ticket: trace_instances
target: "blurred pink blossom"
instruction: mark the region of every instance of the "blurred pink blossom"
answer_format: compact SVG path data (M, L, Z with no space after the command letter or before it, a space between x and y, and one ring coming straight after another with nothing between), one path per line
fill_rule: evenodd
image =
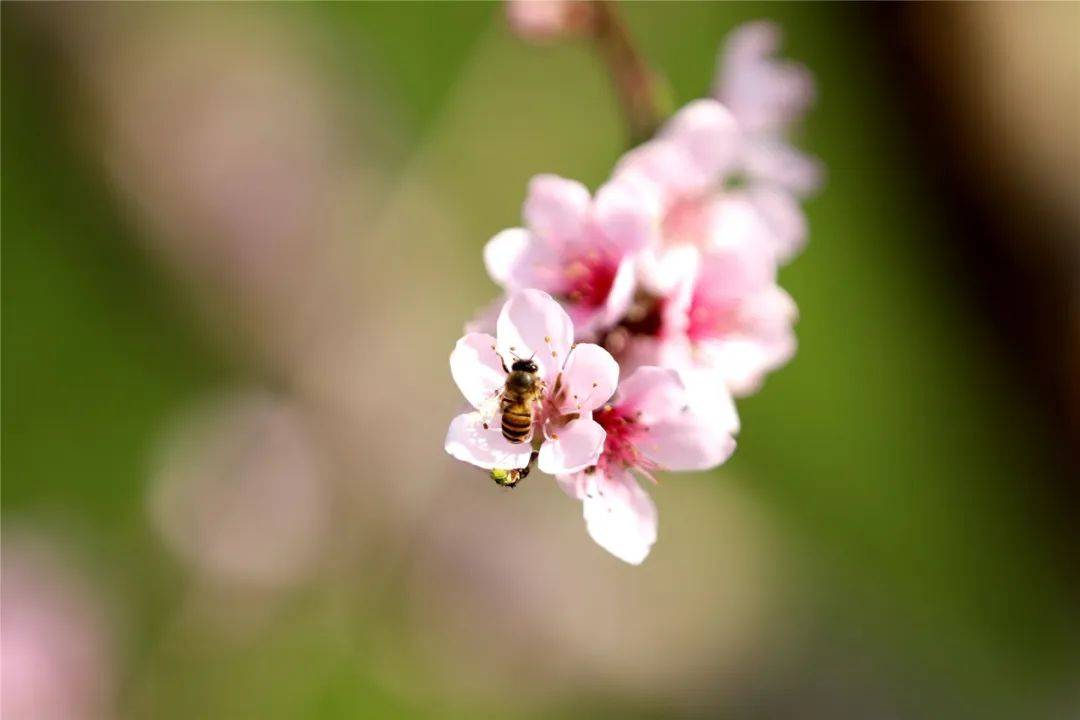
M708 98L691 102L668 121L656 138L628 152L616 166L615 177L627 185L645 188L660 206L659 234L655 241L643 250L639 264L641 282L649 292L663 294L671 290L688 271L698 253L708 251L721 233L717 204L723 197L723 185L735 166L740 148L741 137L737 121L719 102Z
M616 354L624 368L629 370L646 365L657 365L683 370L705 370L714 372L736 396L745 396L759 390L766 374L782 366L792 357L797 346L793 326L798 314L793 300L776 282L776 266L768 250L746 239L736 242L738 235L733 233L727 238L733 241L699 257L691 270L668 295L651 300L646 321L627 326L628 332L615 338L621 347Z
M3 545L0 620L0 674L2 690L0 713L4 720L92 720L108 717L112 700L113 682L106 629L102 609L91 591L54 551L35 540L6 537Z
M769 21L755 21L740 26L729 34L719 55L713 95L733 113L745 131L751 134L780 135L802 119L815 98L814 82L810 72L801 64L772 57L779 49L782 37L779 27Z
M523 39L535 42L551 41L563 36L581 33L587 28L591 20L592 10L588 3L581 0L508 0L506 7L507 20L512 31Z
M823 171L819 161L801 152L791 144L789 136L794 126L801 121L815 97L814 79L803 65L773 57L780 47L781 33L776 25L763 21L744 24L731 33L719 55L713 93L735 116L743 132L739 161L739 168L746 182L748 196L782 239L785 249L780 260L789 259L805 241L805 222L796 199L813 193L821 184Z
M446 451L456 458L486 469L498 468L511 469L528 467L533 451L533 443L512 443L504 437L496 417L509 366L518 358L530 358L535 362L543 388L536 407L535 426L539 443L538 468L550 474L574 472L597 462L604 440L604 430L591 418L592 411L604 404L614 391L618 380L618 366L607 351L593 344L574 344L574 327L567 313L545 292L529 289L515 295L504 305L497 322L497 338L481 333L470 333L459 340L450 358L453 379L475 410L458 415L451 423L445 442Z
M484 250L485 264L492 279L505 288L534 288L543 290L559 300L570 316L579 333L586 335L614 324L627 310L635 289L635 254L655 242L660 209L654 194L634 183L614 181L600 188L593 199L583 184L552 175L538 175L530 183L523 211L526 228L505 229L489 241Z
M617 557L631 564L641 564L657 537L657 511L652 501L639 484L635 475L655 481L652 472L656 470L706 470L723 463L734 451L738 420L734 405L722 382L710 381L699 385L692 394L678 372L657 367L642 367L622 382L614 400L593 415L606 432L604 451L595 465L577 473L559 475L559 485L572 497L582 501L587 530L596 542Z

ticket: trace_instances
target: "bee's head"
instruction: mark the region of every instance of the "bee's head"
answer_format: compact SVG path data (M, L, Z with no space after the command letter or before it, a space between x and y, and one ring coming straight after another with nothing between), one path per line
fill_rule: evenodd
M519 359L514 361L511 367L512 371L516 371L536 374L538 371L538 367L532 359Z

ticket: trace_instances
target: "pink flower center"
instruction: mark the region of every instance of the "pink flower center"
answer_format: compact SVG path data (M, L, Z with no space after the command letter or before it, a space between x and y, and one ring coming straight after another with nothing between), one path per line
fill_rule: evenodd
M740 305L738 301L732 300L719 301L700 292L695 292L692 298L688 314L687 334L690 340L695 342L700 340L721 338L737 332L741 326Z
M565 282L563 295L573 303L579 303L589 307L598 307L605 304L614 282L619 265L614 259L596 251L591 251L583 255L574 257L565 264L563 272Z
M609 468L627 468L634 467L645 470L650 469L651 463L639 453L636 446L648 431L648 427L640 422L640 413L626 408L607 405L600 410L594 413L593 419L604 428L607 434L603 452L598 463L599 469L606 472Z

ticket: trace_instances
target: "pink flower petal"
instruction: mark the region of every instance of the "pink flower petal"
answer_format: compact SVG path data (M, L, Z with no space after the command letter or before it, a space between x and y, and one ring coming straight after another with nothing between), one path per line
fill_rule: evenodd
M800 64L773 58L781 43L780 29L772 23L760 21L743 25L730 34L718 59L717 81L714 87L714 95L730 109L744 127L754 133L780 134L802 118L815 96L813 79L808 70Z
M709 417L697 414L688 407L680 413L648 426L647 436L637 443L637 450L662 469L678 471L703 470L710 469L726 461L735 450L735 440L727 429L711 421Z
M740 397L755 393L760 387L766 374L786 364L795 353L797 343L792 326L797 316L797 308L788 294L775 285L746 299L741 309L741 328L731 336L699 343L697 350L701 366L714 368L722 373L729 388L735 396Z
M707 173L703 173L701 165L695 162L686 149L673 141L661 137L645 143L627 152L619 161L614 174L620 181L647 184L662 202L671 203L682 194L703 192L716 182L716 178Z
M620 263L603 308L597 321L601 329L607 329L613 326L625 315L631 304L636 290L636 264L632 255L623 259Z
M657 537L657 510L651 499L627 471L612 479L598 471L592 475L593 481L583 500L583 513L588 533L596 543L616 557L630 564L638 565L646 558Z
M696 274L700 259L700 252L698 248L689 244L682 243L669 247L647 248L641 252L637 263L638 273L637 279L644 288L653 294L661 296L668 296L677 292L681 284L692 281Z
M778 263L787 263L805 247L807 233L807 221L801 206L792 194L781 189L761 184L756 184L746 190L747 197L771 231L771 244Z
M774 234L766 219L745 193L733 192L719 196L709 204L708 212L709 224L709 248L744 248L750 251L769 253L775 244Z
M529 232L522 228L510 228L502 231L489 240L483 251L483 257L486 269L492 280L504 288L513 277L522 259L529 247L531 239Z
M697 414L705 418L708 422L732 435L738 434L741 425L734 399L725 382L723 374L718 370L710 368L695 368L680 371L680 376L685 386L691 409Z
M524 204L523 213L526 224L530 230L545 241L558 244L581 235L591 200L589 190L581 183L554 175L537 175L530 181L527 198Z
M550 388L566 359L573 342L574 332L570 318L560 305L546 293L536 289L527 289L512 296L504 306L497 321L497 344L500 354L511 364L513 358L532 358L538 366L541 376Z
M799 197L805 197L816 191L822 185L824 170L819 160L800 151L781 138L764 137L744 144L741 161L744 171L751 180L771 184L787 190Z
M776 264L771 249L766 245L755 243L746 243L715 248L702 256L697 280L694 290L695 298L708 298L710 302L716 304L740 300L774 284L776 276Z
M470 333L458 340L450 357L450 365L452 376L465 398L475 408L484 410L499 393L505 383L507 375L503 368L502 360L495 350L496 341L494 337L483 333Z
M613 394L618 384L619 374L619 366L608 351L595 344L582 343L574 347L570 353L562 374L560 395L557 399L562 413L589 412L604 405Z
M606 434L603 428L590 418L583 417L574 420L558 430L550 439L545 440L539 452L538 466L541 471L553 475L574 473L596 464L602 451Z
M786 356L790 357L790 352L778 352L765 343L755 338L740 336L702 343L698 349L700 363L721 371L730 390L736 397L744 397L754 394L760 389L769 370L782 365L784 361L775 358Z
M711 99L700 99L687 104L665 125L661 132L662 137L682 147L693 161L701 175L711 178L711 182L718 183L734 165L740 150L740 130L736 118L718 101Z
M689 402L686 388L678 372L669 368L646 366L637 369L620 384L618 394L614 404L629 413L640 413L640 422L649 425L681 413Z
M602 186L597 192L593 209L593 217L607 243L623 253L634 252L658 240L660 216L660 201L653 186L627 178L621 180L617 178Z
M589 475L584 472L578 472L571 474L561 474L556 476L556 483L571 499L578 500L583 500L588 489Z
M485 429L485 420L479 412L471 412L456 416L450 424L445 442L445 451L457 459L485 469L501 468L506 469L522 468L528 466L532 449L529 444L512 444L503 437L499 423L489 423Z

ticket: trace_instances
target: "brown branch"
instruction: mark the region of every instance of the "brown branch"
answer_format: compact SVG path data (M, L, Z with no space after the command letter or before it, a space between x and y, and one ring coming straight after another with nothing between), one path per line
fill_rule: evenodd
M614 0L592 0L590 4L591 14L591 36L597 51L607 66L626 121L631 145L636 145L652 137L667 115L670 104L670 96L664 79L650 68L642 53L637 48Z

